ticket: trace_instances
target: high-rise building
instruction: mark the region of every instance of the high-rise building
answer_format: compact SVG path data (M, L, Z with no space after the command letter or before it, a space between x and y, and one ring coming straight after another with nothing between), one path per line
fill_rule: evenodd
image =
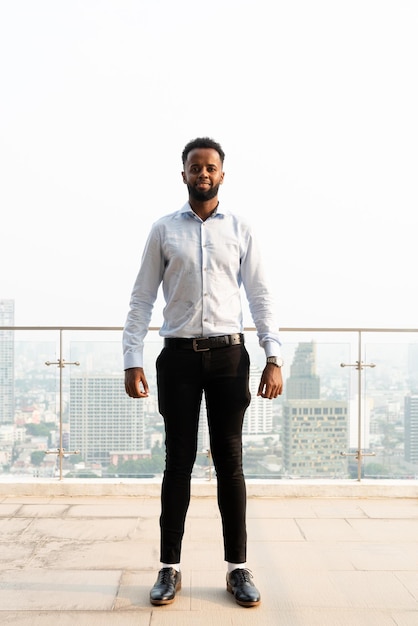
M418 464L418 394L412 394L405 397L405 439L404 450L405 460L410 463Z
M298 476L339 476L346 471L347 461L340 453L347 451L348 433L348 418L347 403L343 401L319 400L291 400L284 403L283 452L284 466L288 474Z
M88 463L100 463L104 465L109 465L112 456L132 456L144 454L144 436L145 432L144 415L144 403L128 397L125 391L123 377L119 375L109 376L97 376L91 375L73 376L70 381L70 445L72 450L79 450L84 461Z
M283 458L286 474L298 476L341 476L346 472L347 460L340 454L348 449L348 405L345 401L320 398L320 379L316 372L316 350L315 343L300 343L296 350L294 360L290 368L291 374L285 383L286 399L283 405Z
M409 386L413 394L418 393L418 343L411 343L408 347L408 370Z
M258 389L262 372L260 368L256 366L250 366L250 374L249 383L251 395L251 402L246 412L243 427L243 435L253 435L268 434L272 432L273 426L273 406L271 401L267 401L259 396L257 396Z
M289 400L296 399L320 399L320 381L319 377L316 373L316 347L314 342L304 342L298 344L295 353L293 362L290 368L290 377L287 379L285 387L286 398Z
M14 300L0 300L0 423L12 423L14 419L14 330L2 330L2 326L14 326Z

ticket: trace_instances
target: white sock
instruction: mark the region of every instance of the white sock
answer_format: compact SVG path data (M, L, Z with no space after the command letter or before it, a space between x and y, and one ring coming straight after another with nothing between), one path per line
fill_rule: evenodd
M178 573L180 570L180 563L174 564L161 563L162 568L174 568Z
M238 563L232 563L228 562L228 574L235 570L236 569L245 569L246 567L246 563L242 563L236 564Z

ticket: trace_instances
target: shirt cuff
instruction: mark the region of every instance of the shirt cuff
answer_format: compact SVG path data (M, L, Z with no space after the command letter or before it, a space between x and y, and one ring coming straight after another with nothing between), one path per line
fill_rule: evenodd
M268 341L263 345L265 352L266 358L271 356L280 357L281 357L281 352L280 347L278 343L273 341Z
M143 355L142 353L134 352L129 352L124 355L124 370L137 367L143 367Z

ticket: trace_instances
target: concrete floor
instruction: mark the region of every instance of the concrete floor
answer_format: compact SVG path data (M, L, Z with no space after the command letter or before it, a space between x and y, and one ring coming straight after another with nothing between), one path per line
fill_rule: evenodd
M88 495L89 485L79 495L61 493L52 485L50 495L32 488L33 495L19 494L20 489L10 485L0 490L0 623L21 626L115 625L130 626L418 626L418 494L398 497L369 495L367 490L350 491L350 495L255 495L257 491L266 494L269 490L250 489L248 504L249 567L262 594L262 604L256 608L246 609L238 606L226 590L220 522L213 486L193 496L187 520L182 559L183 586L174 603L165 607L151 607L148 597L159 566L159 506L158 487L139 495Z

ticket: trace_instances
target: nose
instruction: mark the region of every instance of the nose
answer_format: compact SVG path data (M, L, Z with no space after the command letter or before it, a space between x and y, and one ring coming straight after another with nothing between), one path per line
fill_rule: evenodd
M201 180L208 179L209 177L209 175L206 169L204 168L202 168L202 169L199 173L198 179Z

